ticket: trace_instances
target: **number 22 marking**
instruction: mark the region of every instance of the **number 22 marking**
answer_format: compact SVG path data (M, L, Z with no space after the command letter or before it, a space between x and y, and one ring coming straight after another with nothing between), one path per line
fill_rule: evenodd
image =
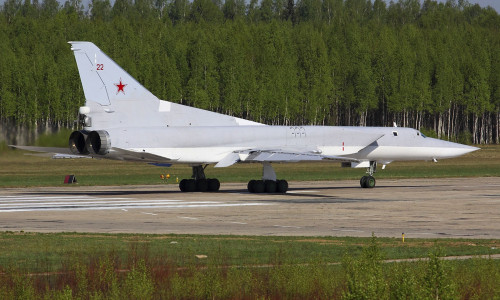
M102 71L104 69L104 65L102 64L97 64L97 71Z

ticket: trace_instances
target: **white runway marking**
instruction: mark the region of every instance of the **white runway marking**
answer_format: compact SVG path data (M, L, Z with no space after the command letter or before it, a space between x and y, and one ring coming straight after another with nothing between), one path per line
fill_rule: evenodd
M199 218L191 217L179 217L179 218L191 220L199 220Z
M167 199L141 199L118 197L101 197L81 195L75 196L53 196L21 195L19 196L4 196L0 197L0 213L15 212L44 211L62 211L101 210L109 210L118 209L124 211L131 209L163 209L186 208L201 208L243 206L268 205L273 204L261 203L228 203L220 201L190 201Z
M145 212L140 212L143 214L156 216L158 214Z
M294 226L278 225L274 225L274 227L287 228L292 228L299 229L302 227Z

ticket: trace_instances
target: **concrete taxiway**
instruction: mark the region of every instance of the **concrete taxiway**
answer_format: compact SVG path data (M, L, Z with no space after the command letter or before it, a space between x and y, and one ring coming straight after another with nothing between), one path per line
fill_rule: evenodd
M464 237L469 238L500 238L500 178L488 178L416 179L393 180L379 179L375 189L361 189L358 181L312 182L291 182L289 192L284 195L260 194L249 194L244 183L222 183L221 191L216 193L181 193L176 185L96 187L73 186L40 188L0 189L0 230L7 231L59 232L158 233L322 236L370 236L373 232L376 236L401 237L403 231L408 238Z

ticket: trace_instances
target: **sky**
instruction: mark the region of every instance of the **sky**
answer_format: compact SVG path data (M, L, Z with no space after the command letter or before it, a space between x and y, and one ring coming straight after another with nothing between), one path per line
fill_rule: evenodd
M490 6L495 9L499 14L500 12L500 0L469 0L469 3L474 4L479 4L481 7L485 7ZM90 0L82 0L82 1L88 8L88 2L89 4ZM4 5L2 4L6 1L4 0L0 0L0 4ZM66 1L64 0L58 0L59 2L63 3ZM438 0L438 2L446 2L446 0ZM390 0L384 0L389 4ZM111 3L114 3L114 0L110 0ZM39 0L40 3L44 0ZM397 2L397 0L392 1ZM420 1L423 2L423 0Z

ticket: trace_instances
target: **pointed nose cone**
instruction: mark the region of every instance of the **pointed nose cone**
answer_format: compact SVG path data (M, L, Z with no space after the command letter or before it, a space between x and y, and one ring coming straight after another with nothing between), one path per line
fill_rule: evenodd
M441 146L441 150L437 158L451 158L461 156L471 152L479 150L481 148L466 145L462 144L444 141L439 141L442 143Z
M463 149L463 154L465 154L479 150L480 150L480 148L466 145L462 145L461 149Z

